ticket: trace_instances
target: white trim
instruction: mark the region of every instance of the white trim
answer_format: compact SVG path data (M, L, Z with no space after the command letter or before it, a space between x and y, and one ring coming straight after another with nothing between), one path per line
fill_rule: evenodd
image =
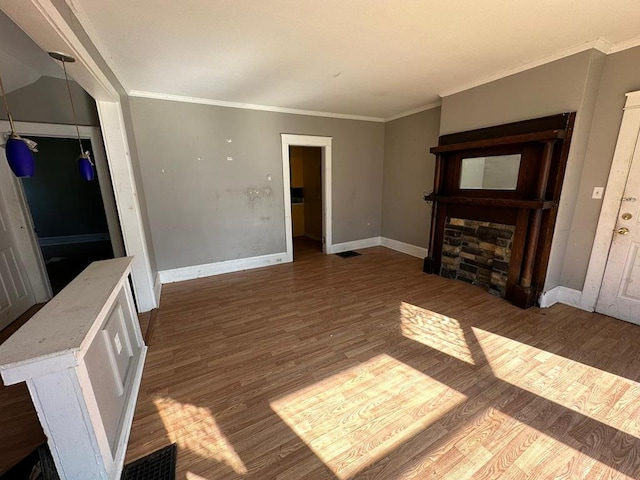
M593 48L607 55L611 53L613 48L614 48L614 43L610 41L603 37L599 37L594 43L593 41Z
M142 313L156 307L153 289L153 280L144 232L141 223L140 208L136 191L118 90L120 86L112 83L75 33L72 26L82 29L71 10L62 15L52 0L29 0L22 2L16 2L12 0L0 0L0 8L28 35L45 51L63 51L76 57L76 62L68 65L68 71L75 81L96 100L106 152L108 156L115 196L128 255L135 256L132 276L138 307ZM105 60L97 54L101 63Z
M440 107L442 103L441 99L437 101L408 111L398 114L384 119L385 122L389 122L395 120L408 116L425 111Z
M64 245L88 243L106 241L110 240L109 233L96 233L94 234L86 234L72 235L48 237L38 237L38 243L41 247L46 246Z
M619 52L639 46L640 46L640 36L639 36L632 39L617 43L612 46L609 52L611 54Z
M483 85L539 66L559 60L566 57L592 49L595 49L606 54L612 49L612 44L605 39L599 38L600 39L574 46L529 62L499 72L480 79L472 81L451 89L445 90L439 93L440 97L445 97Z
M102 59L113 73L124 90L128 90L127 85L124 81L124 76L115 59L110 53L89 17L76 1L66 1L69 8L73 13L91 41L100 54Z
M224 107L282 113L342 119L376 122L384 122L385 118L377 117L356 115L308 110L254 104L219 100L206 98L186 96L154 92L135 90L130 90L127 95L134 97L154 99L187 103L191 103Z
M159 271L158 273L162 284L170 283L240 271L264 267L287 262L287 254L283 252L275 254L237 259L185 267Z
M381 237L381 245L390 249L413 256L419 258L424 258L428 256L428 249L399 241L385 237Z
M540 295L539 302L541 308L547 308L557 303L561 303L567 305L586 311L592 312L594 311L582 303L582 293L581 291L562 286L558 286Z
M623 195L633 156L636 149L640 147L640 91L628 92L613 159L606 187L588 267L584 285L581 304L592 311L595 309L604 276L605 270L621 200Z
M332 243L332 137L315 136L291 134L281 134L282 150L283 177L285 221L285 234L287 262L293 261L293 251L290 185L290 169L289 146L309 146L322 148L322 208L323 214L322 221L323 253L331 253Z
M162 287L162 282L161 277L159 272L156 272L155 280L154 285L154 293L157 303L158 307L160 304L161 293Z
M96 104L104 138L105 149L110 160L109 164L115 197L122 229L123 239L127 254L134 257L131 276L136 296L137 305L140 312L145 312L157 307L158 303L154 291L154 278L151 268L138 197L130 156L129 146L120 102L97 101Z
M372 237L370 238L346 242L341 243L332 245L330 249L326 250L328 254L332 254L344 252L346 251L363 249L381 245L381 237Z

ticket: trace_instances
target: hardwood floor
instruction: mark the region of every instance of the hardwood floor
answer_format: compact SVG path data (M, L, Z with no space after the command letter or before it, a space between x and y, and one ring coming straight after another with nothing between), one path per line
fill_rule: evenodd
M421 273L421 260L378 247L361 251L362 256L346 259L298 250L295 263L162 286L162 304L157 314L127 454L127 463L174 441L178 444L178 479L413 479L640 478L640 353L640 327L560 305L544 310L522 310L473 286Z
M127 463L175 441L179 446L177 479L384 479L561 479L640 478L640 327L564 306L523 311L472 286L421 273L421 260L380 247L363 250L361 256L347 259L323 255L312 244L296 247L294 263L163 286L162 308L140 320L152 336L127 455ZM24 384L0 389L1 473L44 440Z

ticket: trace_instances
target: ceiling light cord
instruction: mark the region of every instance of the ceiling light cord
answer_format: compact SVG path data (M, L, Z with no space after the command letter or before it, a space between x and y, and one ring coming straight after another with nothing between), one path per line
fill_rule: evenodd
M73 100L69 81L66 69L66 63L64 59L61 59L62 63L63 69L65 76L67 88L69 96L74 122L76 129L77 135L80 151L81 156L85 155L82 144L79 129L76 112Z
M2 78L0 75L0 88L2 95L8 119L10 124L11 132L11 136L15 136L16 134L15 127L13 119L9 110L8 102L6 96L6 94L2 80Z

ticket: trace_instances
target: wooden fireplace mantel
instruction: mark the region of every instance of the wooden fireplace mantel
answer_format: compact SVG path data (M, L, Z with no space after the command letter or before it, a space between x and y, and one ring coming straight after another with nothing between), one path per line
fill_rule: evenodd
M527 308L536 303L538 293L544 285L553 232L575 117L575 113L564 113L547 117L441 136L438 145L430 150L436 157L433 193L425 196L426 201L433 202L428 256L424 262L424 272L439 274L441 267L445 225L447 217L496 223L515 226L505 298L521 308ZM512 190L464 189L460 187L462 158L520 154L521 160L516 189Z

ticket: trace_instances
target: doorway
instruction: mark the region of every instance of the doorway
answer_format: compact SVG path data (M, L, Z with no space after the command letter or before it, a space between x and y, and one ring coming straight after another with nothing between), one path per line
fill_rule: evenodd
M83 147L91 152L96 172L96 180L89 182L81 180L77 168L76 159L79 153L75 126L18 122L20 134L37 142L39 151L34 154L36 161L36 173L33 178L17 179L10 174L11 179L2 182L3 188L11 186L16 198L8 212L10 224L14 225L13 232L19 243L28 283L34 287L36 303L46 302L61 289L92 261L123 256L124 248L111 180L99 127L79 127ZM8 122L0 121L0 128L9 129Z
M285 216L285 228L287 261L291 262L295 259L299 260L301 256L323 253L332 253L331 210L331 174L332 138L301 135L282 134L283 176Z
M322 252L322 147L304 146L289 146L291 197L293 247L294 261Z
M104 204L101 193L100 182L106 181L97 174L95 181L84 181L78 173L75 160L79 154L77 138L32 137L38 144L38 151L35 155L37 172L34 177L20 179L30 213L39 248L44 262L52 294L56 295L93 261L114 258L114 250L111 240ZM90 152L91 159L95 158L91 142L84 140L83 147Z

